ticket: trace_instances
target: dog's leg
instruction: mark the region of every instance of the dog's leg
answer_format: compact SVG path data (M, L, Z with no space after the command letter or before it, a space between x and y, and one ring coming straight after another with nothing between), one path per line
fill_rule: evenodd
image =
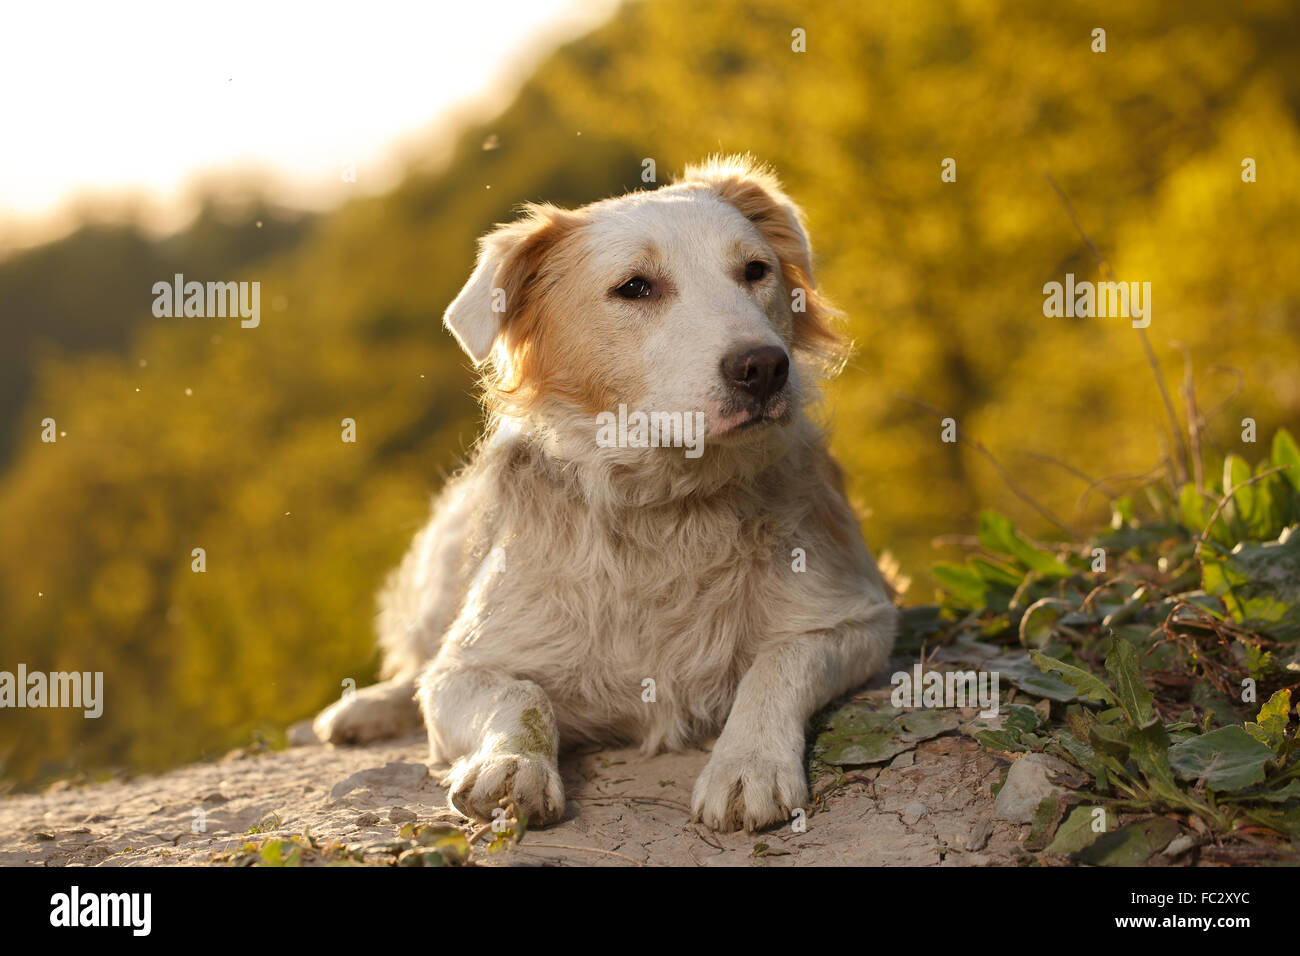
M505 672L494 668L447 662L441 658L434 661L420 680L418 696L427 726L433 761L453 764L444 781L451 806L468 817L491 821L493 810L507 801L534 826L557 821L564 810L564 794L557 763L557 730L552 705L540 687L531 681L515 679Z
M809 795L804 757L806 723L819 707L865 680L882 665L891 645L897 615L892 605L880 605L879 614L825 631L786 640L763 649L739 684L733 706L710 759L693 788L692 802L693 816L715 830L758 829L789 819L795 807L806 807Z
M321 742L340 744L359 744L378 739L415 732L420 726L419 710L414 698L416 686L416 673L409 673L350 693L325 709L314 719L313 728Z

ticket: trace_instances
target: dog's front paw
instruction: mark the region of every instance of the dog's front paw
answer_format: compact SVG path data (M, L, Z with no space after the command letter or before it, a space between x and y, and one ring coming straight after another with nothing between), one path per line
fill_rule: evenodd
M802 760L796 757L776 756L718 746L694 786L692 800L693 817L715 830L730 831L742 828L751 831L789 820L794 809L807 804L808 788Z
M443 783L449 787L449 801L452 807L465 816L487 821L492 820L492 811L502 805L503 800L513 803L517 814L526 817L530 826L544 825L557 821L563 813L564 803L563 785L554 759L535 755L497 752L460 757L453 765Z
M363 744L374 740L411 733L419 729L419 710L413 699L413 685L409 682L391 681L360 689L340 699L317 715L312 726L317 737L322 743L343 744Z

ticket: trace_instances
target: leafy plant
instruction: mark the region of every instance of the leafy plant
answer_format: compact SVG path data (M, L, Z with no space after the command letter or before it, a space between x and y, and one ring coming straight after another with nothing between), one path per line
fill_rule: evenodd
M1017 532L1005 517L987 512L980 517L979 552L962 565L940 565L935 575L945 591L936 613L947 628L930 621L925 640L944 644L949 658L991 670L1006 667L1013 692L1043 699L1047 715L1008 701L999 729L978 720L963 728L989 749L1009 753L1044 752L1084 770L1092 786L1070 796L1075 812L1045 805L1032 835L1038 846L1082 862L1117 862L1160 851L1182 832L1179 822L1200 841L1241 841L1265 854L1300 850L1300 761L1290 722L1300 628L1300 454L1288 431L1277 432L1269 457L1252 468L1238 456L1226 455L1219 483L1148 486L1144 504L1126 496L1114 501L1112 527L1077 546L1035 544ZM1095 833L1081 827L1089 805L1124 814L1120 831L1108 826ZM1068 692L1025 680L1025 660ZM927 620L914 609L910 621Z

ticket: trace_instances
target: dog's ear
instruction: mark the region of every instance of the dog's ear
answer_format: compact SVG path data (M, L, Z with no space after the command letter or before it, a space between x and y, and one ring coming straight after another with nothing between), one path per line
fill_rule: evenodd
M501 262L484 240L480 245L480 250L476 266L469 280L446 310L443 317L444 324L476 365L481 364L490 354L500 328L500 313L493 311L493 289Z
M808 283L812 285L812 252L802 211L784 191L774 172L747 156L712 156L701 164L687 167L682 181L708 186L755 225L783 262L798 267Z
M792 293L802 289L802 294L793 306L796 344L826 360L829 366L838 365L848 346L832 326L839 313L818 293L813 275L812 252L803 213L784 191L775 173L747 156L715 156L698 165L687 167L682 182L707 187L747 218L758 230L779 258L783 276Z
M467 354L479 365L487 360L507 322L526 308L531 288L540 273L545 255L571 223L564 211L548 205L529 205L519 221L501 225L480 240L477 263L468 281L444 313L444 323Z

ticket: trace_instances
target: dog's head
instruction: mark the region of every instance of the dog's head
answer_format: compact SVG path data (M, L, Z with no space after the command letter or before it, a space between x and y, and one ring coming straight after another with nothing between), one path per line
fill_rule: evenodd
M841 357L843 344L830 325L833 312L814 287L810 247L801 214L771 174L747 161L733 158L691 167L674 185L602 201L572 211L531 205L521 219L484 236L475 272L445 314L445 323L483 372L489 407L510 415L571 413L586 420L624 407L649 413L702 413L706 440L726 445L742 444L796 419L814 377L823 374Z

